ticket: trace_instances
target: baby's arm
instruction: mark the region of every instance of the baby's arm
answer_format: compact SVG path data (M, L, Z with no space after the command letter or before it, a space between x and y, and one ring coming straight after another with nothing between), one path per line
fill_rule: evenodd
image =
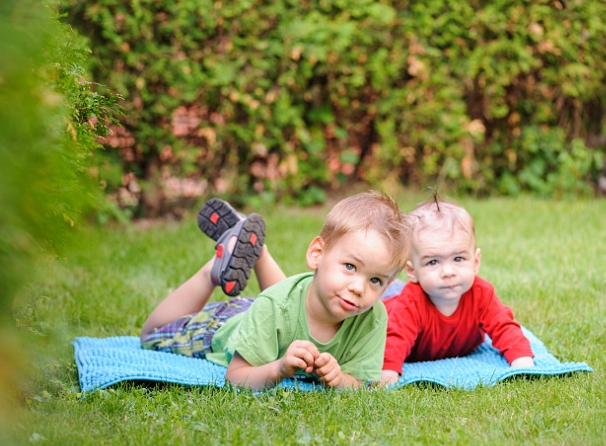
M381 377L381 384L384 385L389 385L394 383L398 381L399 377L400 376L398 372L391 370L382 370Z
M361 381L350 375L342 372L340 366L335 358L329 353L326 352L319 355L315 362L314 372L322 381L326 385L330 387L349 388L356 388L360 385Z
M533 358L529 356L524 356L526 357L521 357L516 359L512 361L511 366L512 367L534 367L534 362Z
M235 352L229 365L226 373L226 377L232 384L241 386L248 387L254 390L258 390L275 385L283 379L292 377L300 368L309 374L313 371L315 359L319 356L319 352L314 344L308 341L294 341L289 347L283 357L269 363L259 366L254 366L247 362L242 356Z
M492 340L492 345L499 350L499 352L509 362L511 367L534 367L533 353L529 340L525 337L520 325L514 318L511 308L503 304L496 294L492 285L486 282L489 286L484 285L482 295L486 302L484 311L480 317L480 321L483 325L484 330Z

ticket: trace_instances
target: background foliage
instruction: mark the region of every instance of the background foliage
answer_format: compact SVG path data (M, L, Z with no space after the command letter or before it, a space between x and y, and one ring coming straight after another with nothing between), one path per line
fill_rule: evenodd
M82 38L57 20L56 13L51 7L31 1L13 0L1 4L0 11L0 160L0 281L2 285L0 302L4 305L20 284L19 277L31 275L29 263L38 253L45 252L60 253L85 211L96 206L99 195L97 185L88 174L92 152L102 147L96 140L108 134L112 114L119 113L120 109L116 104L118 97L110 93L104 96L92 90L85 79L82 65L89 53ZM3 316L8 313L4 306L0 311Z
M479 195L495 193L515 195L525 190L545 196L589 195L603 158L606 40L604 33L606 4L598 2L546 0L482 1L441 0L417 1L334 0L298 1L122 0L63 0L67 18L92 40L95 79L126 97L126 110L122 129L106 141L109 156L101 160L100 176L108 191L121 205L152 214L163 211L177 198L215 193L251 194L268 201L294 198L302 205L324 200L324 190L361 180L372 184L437 185Z
M5 0L0 3L0 337L0 437L13 412L13 397L19 394L24 371L18 365L28 363L11 318L12 302L23 284L36 278L42 264L52 256L63 255L85 212L101 203L98 185L87 173L92 152L101 147L97 139L108 134L109 115L120 111L114 95L100 95L84 80L82 64L89 54L82 38L57 20L55 10L37 1Z

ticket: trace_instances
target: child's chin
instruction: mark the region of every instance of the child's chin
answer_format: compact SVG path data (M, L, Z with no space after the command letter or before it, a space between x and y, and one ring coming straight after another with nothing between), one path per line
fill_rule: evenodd
M446 301L449 300L459 300L461 296L461 294L455 290L450 291L446 291L442 290L440 292L433 295L435 299L440 300Z

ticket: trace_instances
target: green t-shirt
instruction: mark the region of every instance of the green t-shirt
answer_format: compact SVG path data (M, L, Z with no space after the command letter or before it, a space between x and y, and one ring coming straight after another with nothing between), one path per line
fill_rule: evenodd
M252 366L259 366L273 361L283 356L291 343L296 340L307 340L315 344L320 352L329 352L338 362L342 371L360 380L370 380L375 381L380 379L386 336L387 314L384 306L380 301L363 314L346 319L333 338L327 344L315 340L310 333L305 310L305 301L308 288L313 279L313 271L288 278L262 292L247 311L231 318L216 332L212 342L213 353L206 355L210 361L226 366L236 350Z

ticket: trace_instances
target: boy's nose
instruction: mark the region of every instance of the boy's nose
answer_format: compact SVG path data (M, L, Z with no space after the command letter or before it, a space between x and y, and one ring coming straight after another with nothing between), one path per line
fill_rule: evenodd
M349 291L357 295L361 295L361 294L363 290L363 280L359 278L354 278L349 282L349 286L348 287Z

